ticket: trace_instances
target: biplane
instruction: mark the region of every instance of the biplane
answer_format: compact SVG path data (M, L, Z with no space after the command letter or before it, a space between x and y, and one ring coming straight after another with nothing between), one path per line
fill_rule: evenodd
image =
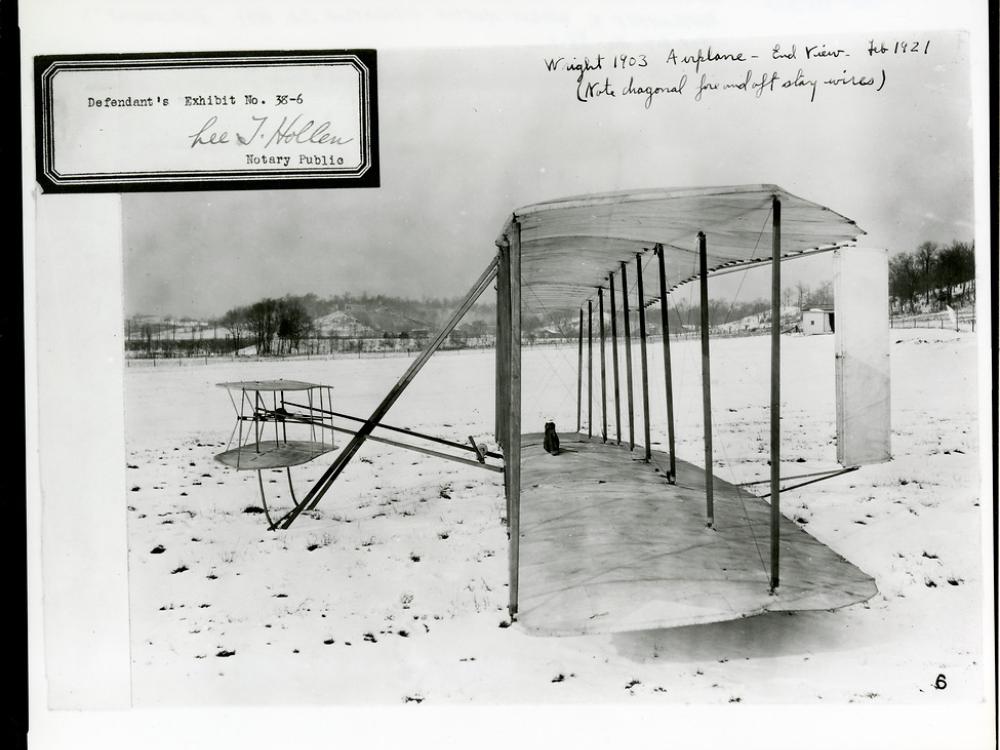
M887 259L885 251L858 247L863 232L850 218L767 184L706 188L656 189L577 196L515 209L501 230L491 260L452 316L366 420L333 410L330 387L291 381L222 384L240 395L237 426L248 425L237 446L216 458L236 469L285 468L323 456L337 447L318 436L325 431L350 434L328 467L284 516L268 521L272 529L288 529L302 513L314 509L368 439L503 473L508 533L509 613L529 632L558 635L650 629L733 619L769 611L828 610L867 600L877 592L874 580L780 513L781 493L890 458ZM769 478L737 487L714 474L708 304L708 277L757 266L771 268ZM789 260L827 252L835 254L837 469L803 475L781 474L781 265ZM497 293L494 453L470 438L467 444L384 424L385 415L475 302L491 287ZM544 435L522 430L521 318L540 309L578 310L576 433L561 431L565 450L556 459L543 449ZM689 282L699 285L704 465L700 467L675 456L675 445L668 295ZM652 449L647 314L659 306L668 440L666 451ZM598 324L600 425L594 424L594 307ZM638 346L639 392L633 387L633 346ZM414 439L448 446L448 453L413 443ZM613 393L614 432L609 431L609 385ZM290 441L285 432L293 427L309 435ZM762 497L747 489L756 483L770 488ZM605 366L609 327L612 373ZM407 443L385 436L386 431L409 436ZM623 346L625 373L620 374L619 351ZM635 310L639 331L631 330Z

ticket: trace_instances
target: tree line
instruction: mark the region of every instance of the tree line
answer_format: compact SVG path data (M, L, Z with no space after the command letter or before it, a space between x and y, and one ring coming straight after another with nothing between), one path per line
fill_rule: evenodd
M902 312L917 312L920 304L932 312L942 309L944 305L955 306L969 304L974 300L975 288L975 257L974 244L956 240L944 247L932 242L923 242L913 252L897 254L889 260L889 292L893 309Z
M362 320L368 320L365 310L386 309L424 318L430 327L436 327L435 311L449 312L459 303L458 299L428 299L419 301L384 295L343 295L322 299L313 294L301 296L287 295L281 298L266 298L249 305L234 307L213 322L228 331L231 347L236 350L253 344L261 355L283 355L298 350L302 341L319 335L313 321L334 310L354 306L353 312ZM521 329L533 340L544 331L570 338L577 336L577 311L553 310L524 312ZM712 327L770 311L770 302L764 299L740 300L711 299L709 303L709 322ZM802 309L833 304L831 285L827 282L814 289L801 282L782 291L782 303L786 306L797 305ZM700 325L699 308L682 297L670 303L668 313L671 329L677 331ZM456 334L472 336L493 334L493 306L487 304L470 320L464 321ZM407 331L379 331L375 336L407 337ZM648 327L651 332L659 331L659 315L649 318Z
M266 298L245 306L238 306L227 311L219 320L219 324L229 332L234 348L238 350L253 343L260 355L283 354L298 349L301 340L313 333L313 318L309 313L303 299L289 295L280 299Z

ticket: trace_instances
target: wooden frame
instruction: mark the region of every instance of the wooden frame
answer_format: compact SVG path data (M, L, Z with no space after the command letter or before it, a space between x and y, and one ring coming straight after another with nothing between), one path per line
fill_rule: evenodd
M637 252L636 257L638 304L640 334L640 357L641 369L642 401L644 420L644 460L649 462L651 458L651 433L649 399L647 353L647 337L644 293L642 271L642 254Z
M497 374L495 401L496 441L502 448L506 443L508 390L509 374L508 370L509 362L508 350L509 346L509 266L506 245L497 242L497 306L496 350Z
M658 245L653 249L658 258L658 277L660 293L661 323L666 405L668 432L668 450L670 461L668 480L673 484L676 479L676 461L673 404L672 371L670 344L669 312L665 277L665 259L662 245Z
M587 390L588 394L588 437L592 437L593 411L593 329L592 301L588 299L588 386Z
M703 407L706 505L707 526L714 527L713 455L712 432L709 326L707 251L707 241L704 232L698 232L698 245L700 276L699 280L700 292L700 316L701 338Z
M509 557L509 612L512 619L517 615L520 527L521 441L521 278L520 224L515 219L511 224L507 240L507 252L509 288L509 400L507 406L507 441L504 464L507 481L508 507Z
M600 351L600 374L601 396L602 429L601 433L602 441L607 443L607 400L606 377L606 365L605 342L606 337L604 313L604 301L603 288L599 288L598 292Z
M629 434L629 449L633 450L635 446L634 421L634 407L632 373L631 336L628 297L627 268L623 260L620 264L622 283L623 317L623 331L625 343L626 382Z
M770 559L771 567L770 584L772 592L779 586L780 529L780 372L780 350L781 316L780 310L781 280L780 264L781 260L781 200L775 195L772 199L772 240L771 331L770 416L770 502L771 506L770 523Z
M576 430L579 434L582 426L581 417L582 395L582 380L583 358L583 311L581 307L579 311L578 344L578 361L577 394L577 417Z
M612 336L613 380L616 434L616 444L620 444L622 436L621 427L620 390L619 379L618 346L615 294L614 273L610 273L608 278L609 282L609 294Z

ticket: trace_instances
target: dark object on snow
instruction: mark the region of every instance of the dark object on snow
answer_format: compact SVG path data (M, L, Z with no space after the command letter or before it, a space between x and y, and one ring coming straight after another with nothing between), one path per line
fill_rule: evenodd
M559 438L556 432L554 422L548 422L545 424L544 443L544 449L549 453L553 455L558 455L560 452L560 447Z

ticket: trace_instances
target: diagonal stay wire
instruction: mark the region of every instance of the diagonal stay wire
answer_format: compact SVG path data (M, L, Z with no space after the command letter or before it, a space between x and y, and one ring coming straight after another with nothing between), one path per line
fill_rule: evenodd
M683 394L687 380L686 375L692 358L689 346L682 346L679 366L674 368L674 372L678 375L675 380L677 394ZM682 332L684 336L681 341L688 341L686 328L689 324L691 305L694 289L691 284L689 291L687 314L683 319L682 326ZM690 414L693 408L693 401L682 399L686 406L685 418ZM682 321L680 313L675 302L673 307L677 320ZM675 420L677 416L675 412Z
M740 282L724 321L723 325L727 325L730 321L731 315L740 294L748 272L751 268L744 268ZM767 226L767 222L770 218L773 210L773 205L769 209L765 217L758 235L751 257L755 257L756 252L763 234Z
M575 387L571 389L559 373L559 368L550 366L548 374L542 385L547 385L554 377L558 380L566 392L575 397ZM551 315L552 311L544 304L533 289L527 286L527 291L533 296L539 308L547 315ZM567 356L562 346L556 347L560 356L568 367L572 370L574 365ZM553 359L545 349L543 344L542 352L542 356L550 365L553 363Z

